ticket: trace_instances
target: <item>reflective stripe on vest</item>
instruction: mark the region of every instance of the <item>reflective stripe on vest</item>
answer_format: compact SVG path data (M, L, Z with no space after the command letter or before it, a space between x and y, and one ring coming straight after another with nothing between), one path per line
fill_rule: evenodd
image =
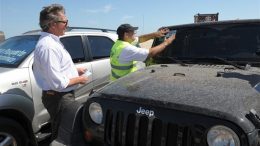
M132 45L127 42L121 41L122 40L117 40L113 46L111 50L110 57L111 70L111 74L110 78L112 81L124 76L128 74L137 70L136 65L136 61L131 61L130 63L122 64L121 62L120 64L118 59L123 49L129 45Z
M113 71L115 70L111 70L111 74L110 79L113 80L117 79L123 76L118 75ZM136 64L135 64L133 65L132 66L132 67L136 68ZM137 71L135 69L131 72Z
M111 67L118 70L128 70L134 67L134 64L132 64L128 66L116 66L112 64L111 63Z
M117 79L121 77L112 71L111 72L111 76L115 79ZM112 78L111 80L113 80Z

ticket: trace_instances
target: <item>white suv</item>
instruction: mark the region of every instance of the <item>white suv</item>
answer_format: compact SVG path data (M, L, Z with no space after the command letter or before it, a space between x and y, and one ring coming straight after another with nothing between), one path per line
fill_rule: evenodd
M41 101L41 90L37 85L32 71L33 53L36 44L40 36L40 31L31 31L18 36L12 37L0 43L0 122L0 145L16 145L20 146L33 145L37 145L37 141L39 141L50 135L49 131L50 127L49 120L49 116ZM81 85L75 92L76 99L81 102L86 101L89 94L93 89L97 89L103 86L109 82L110 68L109 56L111 48L117 37L113 30L93 28L73 27L69 27L65 35L61 37L61 41L70 54L76 66L84 66L93 74L90 76L90 80L85 86Z

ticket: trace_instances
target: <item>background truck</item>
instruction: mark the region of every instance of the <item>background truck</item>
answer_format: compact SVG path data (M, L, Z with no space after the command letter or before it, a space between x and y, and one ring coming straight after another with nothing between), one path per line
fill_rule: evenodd
M211 14L201 14L199 13L195 15L194 18L194 23L204 22L217 21L218 21L218 19L219 13Z

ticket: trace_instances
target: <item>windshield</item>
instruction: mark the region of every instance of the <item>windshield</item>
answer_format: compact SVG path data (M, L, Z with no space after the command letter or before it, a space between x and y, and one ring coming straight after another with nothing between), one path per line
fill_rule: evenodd
M0 44L0 66L11 67L16 67L32 52L35 48L35 46L39 38L40 37L35 35L29 36L29 35L27 36L23 35L25 36L20 36L12 37L6 40Z
M185 28L177 29L176 34L176 38L171 45L168 46L166 50L161 53L157 58L167 57L171 57L179 59L184 59L210 58L214 58L218 57L220 58L224 58L231 61L250 62L260 63L260 57L256 53L260 48L260 25L252 25L248 24L246 25L240 25L224 26L226 25L218 26L213 26L190 28ZM156 39L153 45L160 44L164 39Z

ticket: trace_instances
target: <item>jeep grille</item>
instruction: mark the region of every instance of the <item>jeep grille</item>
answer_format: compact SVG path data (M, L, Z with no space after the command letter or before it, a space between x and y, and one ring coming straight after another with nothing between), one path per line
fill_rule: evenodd
M240 136L240 141L241 145L246 146L248 145L247 139L245 133L237 126L229 121L191 112L187 112L169 108L172 106L162 104L157 101L155 105L153 102L142 101L138 102L137 99L135 102L127 101L127 99L115 100L108 98L93 98L88 100L86 107L85 105L84 123L84 127L93 133L94 139L92 142L95 145L122 146L208 146L206 138L207 132L212 126L219 125L223 125L232 129ZM93 102L97 102L101 105L104 116L103 119L102 124L93 123L88 114L88 105ZM141 107L152 110L155 113L151 116L148 114L142 114L135 111ZM150 103L147 105L142 103Z
M130 146L192 146L202 146L207 145L205 140L203 137L205 133L205 128L198 125L186 126L169 122L163 122L162 120L155 118L148 118L147 116L131 114L125 116L123 112L118 112L114 114L109 110L106 115L105 126L105 142L112 145L117 146L123 146L121 145Z

